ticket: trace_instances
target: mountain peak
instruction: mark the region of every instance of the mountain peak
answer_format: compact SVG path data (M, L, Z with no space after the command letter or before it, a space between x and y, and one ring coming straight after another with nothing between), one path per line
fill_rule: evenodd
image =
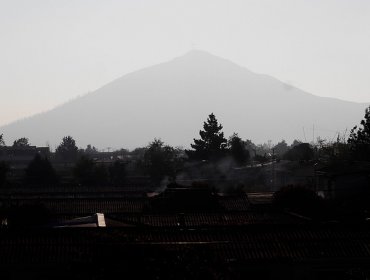
M207 76L211 75L218 76L225 76L233 75L241 70L245 73L250 72L249 70L229 60L213 54L203 50L194 49L172 60L178 66L181 71L187 71L191 73L195 71L195 72L200 73L207 73Z
M226 61L226 60L220 57L203 50L195 49L194 49L190 51L181 56L176 58L176 59L189 60L189 61L192 60L221 60Z
M183 55L183 57L190 56L188 57L193 56L193 57L196 56L214 56L212 57L216 56L206 51L198 49L193 49L189 51Z
M302 127L311 127L314 123L320 137L331 139L333 130L340 131L353 127L363 115L366 105L316 97L293 87L289 88L279 81L270 77L254 73L235 63L202 50L193 50L173 60L146 68L126 75L93 92L48 112L2 127L0 131L12 141L27 136L34 145L42 145L47 141L52 145L57 145L65 135L72 135L81 148L89 144L100 147L131 148L147 145L152 139L160 137L168 144L187 147L197 135L203 121L210 112L214 112L224 126L226 135L231 135L235 130L243 137L261 143L270 139L276 142L284 139L289 142L302 137Z

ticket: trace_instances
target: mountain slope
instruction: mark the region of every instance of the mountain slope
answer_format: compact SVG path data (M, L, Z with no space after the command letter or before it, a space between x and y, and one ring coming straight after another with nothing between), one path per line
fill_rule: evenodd
M111 147L117 148L121 147L130 148L146 145L150 141L157 137L172 145L189 146L193 138L199 138L198 133L208 115L213 112L224 127L225 135L230 135L233 131L238 132L241 137L251 139L257 142L264 142L270 139L275 142L285 138L289 142L296 138L311 141L313 137L320 136L332 139L337 131L344 132L360 122L367 104L354 103L335 99L318 97L283 83L271 77L254 73L229 61L201 51L191 51L182 57L126 75L89 94L62 105L52 110L8 125L0 129L8 141L24 136L29 137L31 144L44 145L48 141L52 147L60 143L63 136L72 135L81 147L91 144L100 148ZM314 124L316 128L313 136L312 128Z

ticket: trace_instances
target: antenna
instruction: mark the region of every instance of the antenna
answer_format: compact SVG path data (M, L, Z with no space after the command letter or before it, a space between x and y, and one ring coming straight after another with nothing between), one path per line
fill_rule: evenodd
M334 139L337 135L337 133L339 137L339 131L336 131L331 141L332 143L334 140Z
M305 142L307 142L305 132L304 125L303 128L303 135L304 133Z
M315 137L314 139L315 135L315 127L313 123L313 140L312 141L314 145L315 139L314 141Z
M346 127L343 137L343 143L347 142L346 141L347 129Z

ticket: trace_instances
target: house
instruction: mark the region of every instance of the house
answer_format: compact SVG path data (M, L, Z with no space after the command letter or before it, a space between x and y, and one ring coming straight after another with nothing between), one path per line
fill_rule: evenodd
M358 196L366 195L370 194L370 163L366 162L349 162L339 161L332 164L318 164L315 169L315 187L318 194L323 197L331 199L340 200L347 199Z
M76 227L106 227L106 225L105 218L103 213L95 213L94 215L83 217L81 217L65 221L62 222L55 226L55 228Z

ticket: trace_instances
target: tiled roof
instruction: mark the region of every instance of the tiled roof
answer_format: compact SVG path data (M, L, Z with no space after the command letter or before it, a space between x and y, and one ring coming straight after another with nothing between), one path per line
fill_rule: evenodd
M52 214L63 214L84 215L88 215L96 213L111 213L128 212L135 213L142 212L145 203L145 199L135 198L126 199L118 198L81 198L75 199L73 198L67 199L62 199L19 199L10 201L10 203L17 205L27 204L31 204L36 202L41 204L45 206Z
M81 199L77 200L61 201L58 200L43 202L47 208L57 213L74 213L78 214L103 212L101 213L134 212L141 212L143 208L144 201L139 199L103 199Z
M139 225L155 227L197 227L220 226L230 226L256 224L283 224L302 223L302 221L287 214L250 212L235 212L233 213L193 213L171 214L139 214L135 215L123 214L116 214L108 215L108 217L114 220L132 224L133 225Z
M218 201L222 207L225 211L247 211L249 208L250 204L246 195L242 195L236 196L238 195L232 195L234 196L230 196L218 197Z
M317 262L340 261L344 262L355 261L366 261L370 267L370 228L352 226L347 228L339 227L311 227L251 226L247 227L233 227L195 230L173 229L150 230L146 228L138 229L107 229L90 228L80 229L59 229L39 231L28 231L18 232L0 231L0 266L18 263L35 263L44 264L56 262L58 263L107 261L120 255L124 255L131 251L141 252L140 259L148 261L154 258L157 262L166 257L166 252L172 251L180 254L184 248L197 251L201 248L205 248L213 258L223 262L242 262L247 263L283 260L288 260L294 262ZM157 255L159 251L162 255Z
M127 196L119 197L115 196L105 197L80 197L73 194L60 194L60 197L41 197L37 195L25 195L17 197L9 197L2 200L5 205L17 205L37 203L42 204L53 213L58 214L74 214L78 215L91 214L99 212L105 213L136 213L144 211L151 212L158 212L179 213L184 212L181 210L186 210L186 212L218 212L223 211L227 212L240 211L247 211L250 205L247 195L243 194L222 196L215 194L208 196L197 197L197 192L188 194L183 198L181 193L177 195L176 201L166 195L151 198L143 196Z

